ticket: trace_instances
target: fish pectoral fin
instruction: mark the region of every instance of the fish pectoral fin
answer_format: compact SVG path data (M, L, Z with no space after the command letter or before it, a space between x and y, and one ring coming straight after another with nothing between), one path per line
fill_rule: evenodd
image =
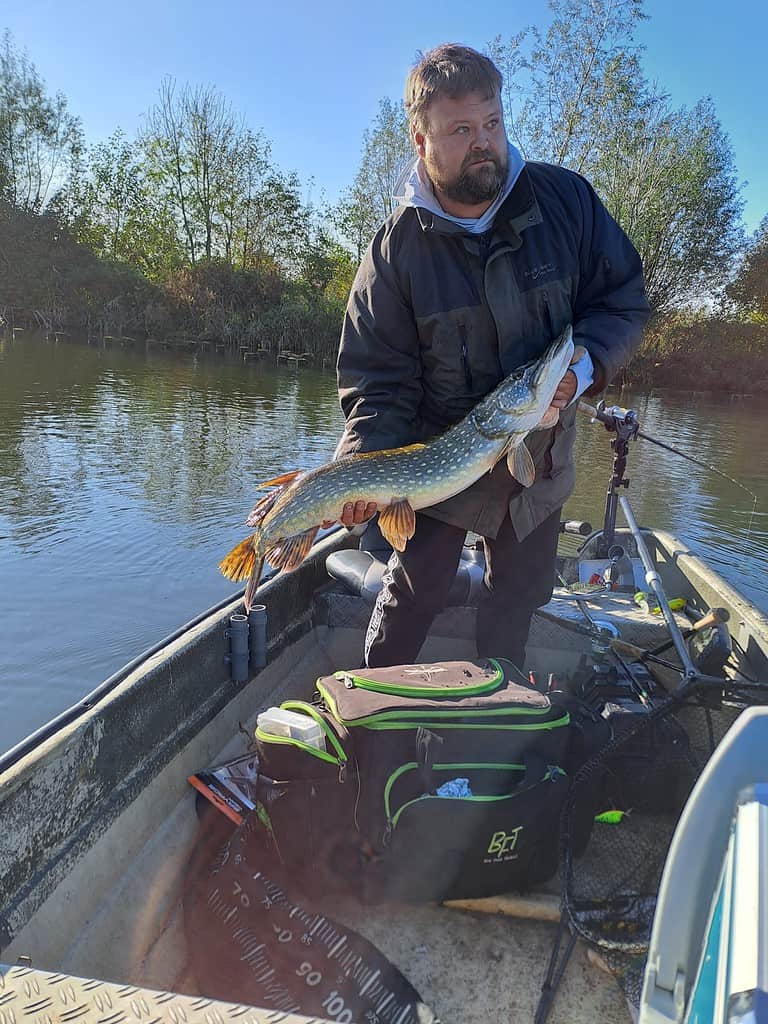
M560 414L560 410L556 407L550 406L544 414L536 429L548 429L554 427L559 420Z
M247 578L252 572L257 560L252 536L249 536L229 552L219 564L218 568L225 577L235 582L240 582Z
M266 553L266 558L273 567L286 572L292 571L305 559L313 544L319 528L315 526L299 534L281 540Z
M379 527L383 536L397 551L404 551L408 540L414 536L416 526L415 513L407 498L394 499L384 510L379 513Z
M525 487L530 487L533 483L535 479L535 468L533 460L528 449L524 442L510 448L507 454L507 464L510 474Z

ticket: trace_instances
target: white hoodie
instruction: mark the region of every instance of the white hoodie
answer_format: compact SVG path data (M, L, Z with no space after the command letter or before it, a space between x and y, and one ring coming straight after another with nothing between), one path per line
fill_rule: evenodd
M508 142L509 159L507 179L489 208L479 218L459 218L446 213L440 205L422 160L418 155L408 162L401 173L395 186L393 198L401 205L419 207L426 209L438 216L457 224L470 233L481 234L489 229L501 205L513 188L524 166L525 162L518 150Z

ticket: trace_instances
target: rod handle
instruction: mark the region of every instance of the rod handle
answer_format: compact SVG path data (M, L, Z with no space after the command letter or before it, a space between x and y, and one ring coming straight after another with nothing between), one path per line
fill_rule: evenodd
M691 626L691 631L694 632L721 623L726 623L730 620L730 615L727 609L720 607L714 607Z
M649 653L646 649L627 642L622 640L611 639L609 642L609 647L619 655L630 659L639 660L645 657Z

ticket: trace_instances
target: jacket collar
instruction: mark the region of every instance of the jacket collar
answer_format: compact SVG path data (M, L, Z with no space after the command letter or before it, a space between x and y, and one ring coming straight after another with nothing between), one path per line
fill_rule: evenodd
M499 209L493 224L493 232L507 234L511 227L511 233L520 235L527 228L542 222L543 218L535 194L528 169L527 163L523 168L512 190ZM460 226L422 207L415 207L415 211L419 219L420 225L425 232L433 231L440 234L461 235L468 239L478 236L471 236Z

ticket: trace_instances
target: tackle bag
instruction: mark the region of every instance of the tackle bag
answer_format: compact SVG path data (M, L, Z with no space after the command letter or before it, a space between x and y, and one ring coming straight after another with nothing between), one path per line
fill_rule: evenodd
M281 706L311 716L324 729L326 750L309 748L295 740L257 732L256 740L265 789L263 799L285 862L304 881L308 892L350 890L365 902L473 897L526 887L552 876L557 869L559 816L568 785L574 735L570 712L527 683L511 663L492 658L335 673L317 680L318 702L313 705L291 700Z
M317 680L316 686L324 707L349 733L360 770L365 776L388 775L393 766L419 759L421 744L429 743L428 759L445 762L518 761L527 750L534 750L547 762L560 765L567 756L570 716L525 681L514 664L498 658L475 662L459 661L335 673Z
M387 814L385 852L379 871L367 874L367 902L432 900L482 897L513 889L523 889L554 876L558 860L558 822L568 786L565 772L557 766L548 766L538 757L528 753L522 763L438 763L425 768L417 763L402 765L385 783L384 801ZM458 780L462 789L455 796L450 793Z

